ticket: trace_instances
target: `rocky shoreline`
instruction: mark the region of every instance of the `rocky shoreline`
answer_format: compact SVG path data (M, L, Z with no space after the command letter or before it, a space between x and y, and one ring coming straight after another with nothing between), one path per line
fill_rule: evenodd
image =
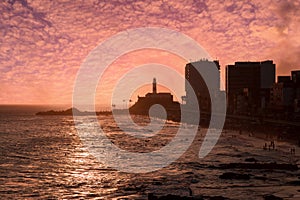
M243 117L233 116L227 116L224 126L224 130L234 131L238 131L241 133L246 133L252 136L268 140L279 140L286 141L293 144L300 146L300 134L297 133L300 127L300 124L295 123L283 122L278 122L277 124L275 120L271 122L266 120L260 120L256 118ZM36 115L48 116L55 115L70 116L74 115L79 116L94 115L93 112L84 111L80 111L75 108L68 108L70 109L59 111L55 111L53 110L41 112L36 113ZM112 111L100 111L95 113L97 115L112 115ZM209 123L207 119L200 123L202 127L207 127ZM114 113L117 114L121 114L128 113L121 110L115 110ZM209 118L209 116L204 115L204 118ZM177 120L171 120L174 121L179 121Z

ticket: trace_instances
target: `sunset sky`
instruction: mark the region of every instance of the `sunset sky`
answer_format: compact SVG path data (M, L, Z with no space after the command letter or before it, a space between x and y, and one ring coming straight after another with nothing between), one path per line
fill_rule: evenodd
M196 40L210 54L212 58L220 60L223 76L225 66L236 61L255 61L273 59L277 66L277 75L288 75L291 70L300 69L299 59L300 51L300 0L225 0L221 1L213 0L183 0L179 1L133 0L128 1L106 0L40 0L2 0L0 6L0 104L72 104L72 93L77 71L86 57L97 45L118 32L147 26L167 28L181 32ZM185 61L167 53L148 51L147 53L139 52L124 56L117 60L106 73L107 80L100 81L99 93L103 93L99 101L104 105L110 105L110 93L116 80L133 66L151 62L159 62L172 67L180 73L184 72Z

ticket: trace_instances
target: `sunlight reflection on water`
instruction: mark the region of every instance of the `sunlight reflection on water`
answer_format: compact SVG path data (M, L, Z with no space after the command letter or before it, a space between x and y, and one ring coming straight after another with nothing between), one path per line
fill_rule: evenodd
M288 152L289 144L282 142L277 143L278 151L265 151L261 148L265 141L251 137L246 134L242 135L232 131L222 135L219 142L213 150L205 159L199 160L198 155L200 145L205 132L201 130L190 149L178 161L163 169L155 172L144 174L133 174L121 173L105 166L94 158L81 143L73 124L72 117L54 116L17 116L11 115L0 119L0 149L0 199L15 198L99 198L112 199L116 198L146 199L148 193L154 193L158 195L174 194L189 195L188 186L192 189L194 193L214 196L219 195L237 199L241 199L246 195L250 195L255 199L267 194L274 194L288 198L295 198L300 196L296 186L291 186L288 182L298 180L299 172L272 170L249 170L237 169L236 172L251 174L251 179L247 181L241 180L220 180L219 175L226 171L214 167L221 163L244 162L245 158L254 158L259 161L269 161L281 163L289 163L291 158ZM117 145L131 151L151 151L161 147L169 142L174 135L174 131L178 128L178 123L168 122L162 134L156 135L156 139L135 140L121 133L115 125L110 117L100 116L100 122L108 136ZM299 149L297 147L295 160L299 159Z

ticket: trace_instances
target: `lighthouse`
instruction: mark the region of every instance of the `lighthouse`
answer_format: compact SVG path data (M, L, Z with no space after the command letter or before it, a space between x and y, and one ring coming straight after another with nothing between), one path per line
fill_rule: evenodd
M166 93L162 92L158 93L157 90L157 82L156 78L153 78L152 87L152 92L147 93L144 97L138 96L138 101L133 105L129 108L130 113L132 114L149 116L149 111L152 106L156 104L163 106L166 111L167 115L167 119L171 119L173 120L180 121L180 106L179 102L175 101L173 101L173 95L170 93ZM155 116L159 118L160 115Z
M157 94L157 87L156 78L153 78L153 94Z

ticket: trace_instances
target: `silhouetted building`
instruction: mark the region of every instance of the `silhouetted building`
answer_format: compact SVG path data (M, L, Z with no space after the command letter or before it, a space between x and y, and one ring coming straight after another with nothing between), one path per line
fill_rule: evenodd
M203 78L199 72L201 67L205 67L204 66L213 68L217 67L218 73L217 82L215 87L211 88L213 92L212 96L213 95L217 95L220 91L220 68L219 61L200 60L200 61L188 63L185 68L185 77L191 87L189 87L187 83L185 85L186 97L184 97L187 107L192 104L197 103L198 103L201 112L206 112L210 113L211 111L211 101L209 91L207 86ZM193 91L194 92L197 98L197 102L193 102L192 95Z
M157 93L157 85L155 77L153 80L152 89L152 93L148 93L143 97L138 96L138 100L134 105L129 108L129 110L131 114L142 115L149 115L149 111L152 105L158 104L164 107L167 113L167 118L169 119L176 120L180 119L180 106L179 102L173 101L173 95L170 93Z
M275 64L271 61L265 61L261 62L237 62L233 65L228 65L226 68L226 87L228 107L228 112L238 114L253 114L263 110L266 108L270 101L270 91L272 87L275 82Z
M278 80L277 83L273 84L273 86L271 92L271 107L274 115L280 118L286 119L299 118L300 108L300 71L292 71L290 76L278 76Z
M276 111L282 112L283 111L290 111L293 109L294 103L295 91L292 83L290 79L290 81L282 81L282 79L277 79L281 82L275 83L274 82L271 92L271 105L273 110Z
M274 111L280 112L290 110L293 108L294 103L295 93L293 81L292 82L291 76L278 76L277 79L277 83L274 83L272 88L271 91L270 97L271 107L273 110Z
M292 82L291 77L292 76L278 76L277 79L277 83L291 83Z
M295 99L298 109L300 109L300 70L296 70L298 71L293 71L291 72L292 78L293 83L295 88Z
M299 87L300 83L300 70L296 70L298 71L293 71L291 72L292 76L292 80L294 84L297 84L295 85Z

